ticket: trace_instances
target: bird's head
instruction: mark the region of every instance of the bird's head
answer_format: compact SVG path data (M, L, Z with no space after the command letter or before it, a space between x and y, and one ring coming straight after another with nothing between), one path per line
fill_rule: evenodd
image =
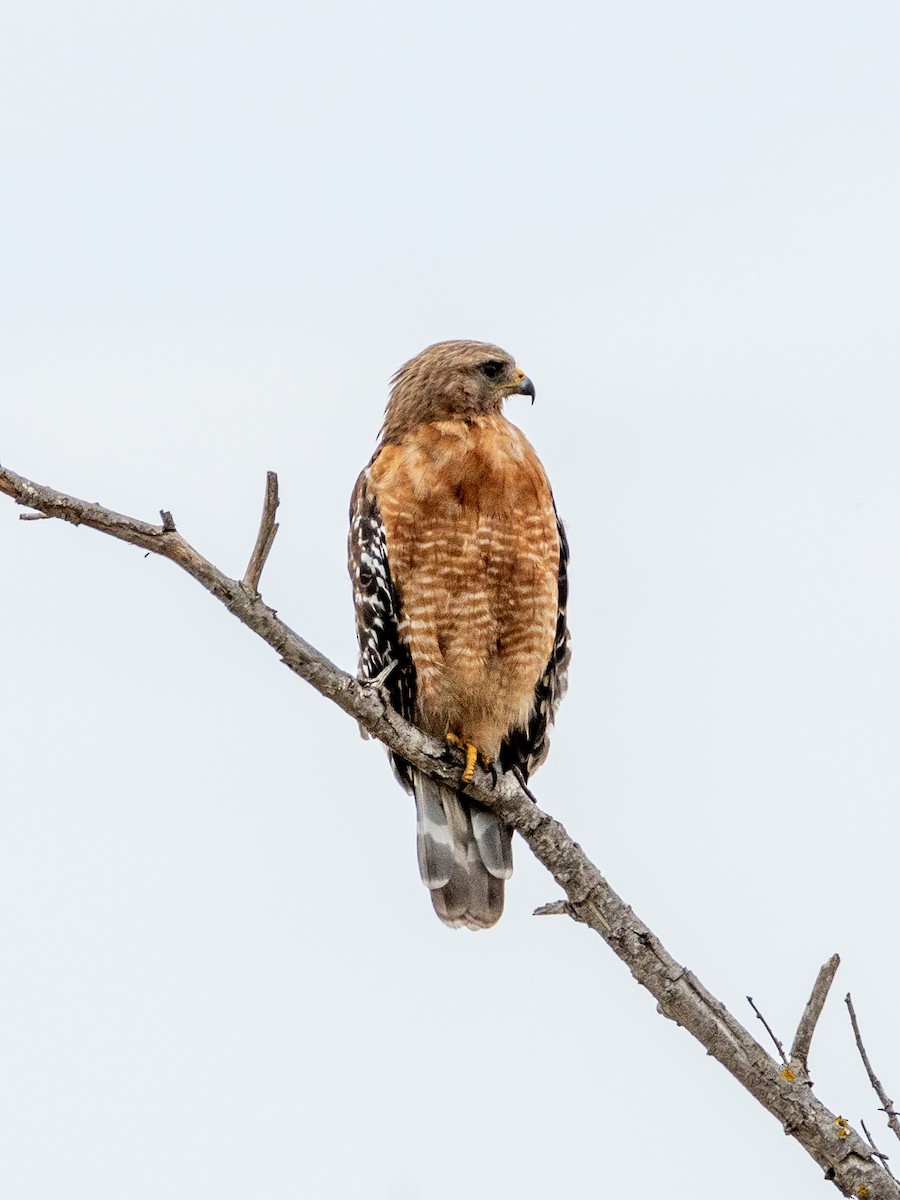
M433 344L404 364L395 374L382 432L383 441L396 441L410 429L427 422L457 417L463 418L500 411L504 400L512 394L529 395L534 401L535 387L509 354L495 345L473 341L447 341Z

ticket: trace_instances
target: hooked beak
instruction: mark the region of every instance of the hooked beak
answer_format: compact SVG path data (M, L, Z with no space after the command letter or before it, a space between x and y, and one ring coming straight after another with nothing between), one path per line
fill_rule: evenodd
M530 379L520 369L517 373L520 378L520 382L516 388L514 394L529 395L533 406L535 397L535 390L534 385Z

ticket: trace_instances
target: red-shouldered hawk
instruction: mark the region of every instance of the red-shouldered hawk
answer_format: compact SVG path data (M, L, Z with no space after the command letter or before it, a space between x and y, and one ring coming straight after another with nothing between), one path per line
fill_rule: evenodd
M534 386L506 352L491 344L451 340L431 346L396 372L378 447L352 492L349 555L360 650L359 678L382 678L394 707L417 726L467 749L463 783L472 777L476 755L504 770L517 768L525 781L547 756L549 727L565 689L570 650L566 616L568 547L543 467L523 433L502 416L503 401L512 394L534 395ZM502 914L504 882L512 873L511 831L490 811L459 792L437 784L394 755L395 773L416 799L419 870L440 919L449 925L479 929L493 926Z

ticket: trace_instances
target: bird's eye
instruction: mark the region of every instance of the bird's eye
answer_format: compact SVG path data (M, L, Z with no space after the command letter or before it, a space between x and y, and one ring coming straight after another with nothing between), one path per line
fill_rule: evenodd
M504 364L497 360L488 360L480 365L481 372L487 377L492 379L497 377L503 369Z

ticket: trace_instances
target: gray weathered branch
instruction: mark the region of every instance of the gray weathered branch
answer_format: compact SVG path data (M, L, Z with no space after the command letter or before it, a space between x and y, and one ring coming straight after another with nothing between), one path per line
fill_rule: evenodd
M863 1119L860 1122L863 1132L872 1149L874 1155L882 1164L885 1170L890 1174L892 1178L896 1178L890 1168L889 1163L889 1156L879 1150Z
M258 534L243 581L244 586L253 594L258 594L259 583L261 575L279 527L274 520L279 503L277 474L268 470L264 505Z
M498 812L524 839L567 895L567 908L550 907L549 911L562 911L597 932L630 969L635 979L657 999L659 1011L692 1034L797 1140L845 1195L876 1200L900 1200L900 1186L884 1171L867 1143L843 1117L834 1115L789 1068L780 1066L691 972L676 961L647 926L616 893L558 821L541 811L527 790L508 773L494 783L490 774L479 769L467 791L470 796ZM281 621L248 584L226 576L185 541L170 519L158 527L31 482L0 466L0 491L37 513L88 526L173 561L206 588L243 623L275 649L287 666L355 719L372 735L438 781L458 786L462 759L458 753L410 724L390 707L381 688L362 683L341 670Z
M791 1050L791 1064L809 1078L808 1058L813 1035L840 962L839 954L834 954L820 969L796 1032Z
M845 1000L849 1013L857 1047L864 1065L871 1084L877 1095L888 1120L888 1125L897 1137L900 1138L900 1119L893 1106L893 1101L889 1098L885 1089L875 1074L863 1043L857 1017L850 993L846 994Z
M758 1020L760 1020L777 1049L782 1062L785 1067L789 1066L788 1060L785 1053L783 1045L754 1001L752 997L748 995L747 1000L754 1012Z

